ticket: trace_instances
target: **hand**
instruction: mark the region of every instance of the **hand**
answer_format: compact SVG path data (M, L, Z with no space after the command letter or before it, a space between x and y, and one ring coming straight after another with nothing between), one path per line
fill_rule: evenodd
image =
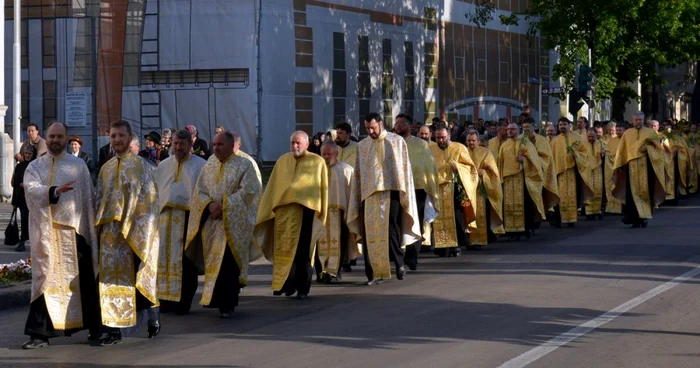
M516 157L516 161L522 163L523 161L523 156L519 155Z
M481 178L484 174L484 170L482 169L478 169L478 174Z
M75 180L71 181L70 181L60 186L56 189L56 195L59 196L64 193L70 191L74 189L73 186L75 184Z
M640 153L647 153L648 150L645 144L644 146L642 146L639 150Z
M213 202L209 204L208 208L210 212L210 218L213 220L217 220L221 219L223 210L221 205L217 203Z
M454 172L458 171L458 168L456 162L452 161L451 164L452 169Z
M23 161L22 155L20 153L16 153L14 156L14 159L17 161Z

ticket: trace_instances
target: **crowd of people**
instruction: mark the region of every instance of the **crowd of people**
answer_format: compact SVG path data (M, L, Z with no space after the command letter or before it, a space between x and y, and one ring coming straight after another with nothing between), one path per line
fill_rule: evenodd
M330 131L312 137L300 130L290 136L290 151L277 159L265 188L256 162L241 150L240 135L217 126L210 151L193 126L161 135L153 131L146 136L146 151L134 146L135 138L127 121L112 122L109 132L110 143L101 149L95 187L88 162L66 148L71 140L66 126L58 121L47 128L44 156L26 149L22 187L32 227L32 300L24 333L31 337L22 347L28 349L48 346L50 338L88 328L88 338L101 345L114 345L146 323L149 338L157 336L161 330L160 313L188 314L198 287L198 275L205 276L200 305L217 309L221 318L230 318L238 304L239 293L247 284L250 263L264 256L272 263L272 294L307 299L315 276L318 283L333 283L352 270L362 256L367 286L380 285L394 276L403 281L408 271L417 270L421 251L433 252L439 257L456 257L502 238L513 241L532 237L542 221L558 228L575 226L580 214L592 222L608 214L622 215L622 223L645 229L654 209L664 202L671 204L697 191L698 175L697 125L689 125L688 131L668 120L662 130L656 120L645 122L643 113L635 113L632 125L608 123L589 128L582 117L574 130L568 118L560 118L552 135L548 124L539 128L526 112L514 122L447 124L438 120L429 125L419 125L408 115L399 113L390 132L379 114L370 112L363 122L367 137L358 142L349 123L339 123Z

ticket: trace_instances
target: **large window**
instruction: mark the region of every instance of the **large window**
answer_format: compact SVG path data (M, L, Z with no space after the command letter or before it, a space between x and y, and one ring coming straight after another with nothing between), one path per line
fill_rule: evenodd
M42 40L43 68L56 68L56 54L55 31L55 19L42 19Z
M358 38L358 60L359 64L357 80L358 86L359 121L360 135L367 135L364 125L364 118L370 111L371 85L371 80L369 68L369 40L368 36L360 35Z
M382 89L384 124L390 130L393 125L393 79L392 50L392 43L391 39L383 39L382 44L382 63L383 67L382 80Z
M333 104L334 108L333 115L333 124L346 121L346 114L345 116L346 107L345 103L347 95L345 57L345 37L344 33L336 32L333 35L333 72L332 76L333 92Z
M403 112L412 116L414 116L415 110L414 111L415 89L415 68L413 49L413 42L404 42L405 64L404 89L404 101Z
M57 106L56 81L43 81L43 120L44 128L48 127L51 123L57 119Z

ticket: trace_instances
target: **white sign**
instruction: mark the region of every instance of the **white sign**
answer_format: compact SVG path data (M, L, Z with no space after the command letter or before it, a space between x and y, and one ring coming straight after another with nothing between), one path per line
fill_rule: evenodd
M87 125L87 109L88 93L66 93L65 98L65 122L66 126L83 127Z

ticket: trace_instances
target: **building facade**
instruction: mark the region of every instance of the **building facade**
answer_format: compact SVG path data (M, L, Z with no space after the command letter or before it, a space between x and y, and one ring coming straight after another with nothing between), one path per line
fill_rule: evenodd
M398 113L409 113L422 122L436 117L459 121L517 116L524 105L530 105L535 115L550 120L558 118L561 109L554 98L540 97L538 85L529 82L541 78L550 83L550 69L555 60L538 37L526 37L526 26L501 26L497 15L525 10L529 0L498 0L495 20L481 27L470 24L465 14L474 10L473 1L421 0L239 0L23 0L22 4L22 123L36 122L44 126L55 119L69 122L72 132L92 141L93 122L103 136L111 121L121 118L131 122L138 134L170 127L198 126L201 137L208 141L217 124L241 132L243 149L271 162L288 149L288 136L295 130L326 131L339 121L348 121L359 136L364 134L363 116L372 111L382 112L389 127ZM6 3L6 76L12 71L12 1ZM13 116L11 78L6 78L8 117ZM13 119L7 118L6 129Z

